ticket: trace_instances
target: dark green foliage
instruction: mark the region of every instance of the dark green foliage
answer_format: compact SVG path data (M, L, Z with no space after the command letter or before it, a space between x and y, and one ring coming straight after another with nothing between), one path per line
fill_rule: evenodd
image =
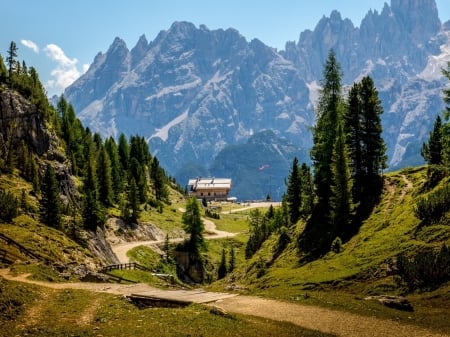
M444 244L439 250L432 249L428 249L412 257L408 257L404 254L400 254L397 258L397 272L401 281L405 283L409 291L412 291L418 289L427 290L431 290L436 288L442 284L450 281L450 248Z
M151 162L150 177L152 180L156 199L160 201L167 200L168 196L168 193L166 185L166 177L163 169L160 167L158 159L154 157Z
M293 161L289 176L286 183L287 187L285 199L289 207L289 212L290 220L291 224L295 224L300 217L300 210L302 202L301 198L302 196L301 176L300 176L298 160L296 156Z
M217 212L211 210L207 208L205 211L205 216L215 219L220 219L220 214Z
M340 253L342 250L342 239L341 241L340 237L336 237L334 241L332 242L331 249L334 253Z
M8 72L2 56L0 54L0 84L5 83L6 83L8 76Z
M218 279L220 279L224 278L227 274L227 270L226 253L225 248L222 249L221 261L218 270Z
M300 168L301 190L301 199L300 216L306 217L310 215L313 209L314 205L314 195L315 197L313 177L311 173L310 167L303 163Z
M84 196L82 208L82 214L85 228L92 230L96 230L96 228L104 223L105 217L104 211L100 204L98 194L98 183L93 160L90 159L87 165L87 172L83 188ZM92 158L89 154L88 153L88 158ZM87 147L92 148L92 144Z
M117 202L119 199L119 195L123 192L124 186L124 179L125 173L120 163L117 145L114 140L114 138L110 137L105 142L105 147L109 157L111 164L111 174L113 195L113 199Z
M236 260L234 247L235 246L231 245L229 256L229 261L228 272L232 273L231 272L235 269L236 264Z
M427 143L423 143L421 150L421 155L429 165L438 165L442 164L442 152L443 148L442 143L442 121L439 115L436 118L433 129L430 133L429 138Z
M16 59L18 55L18 49L16 43L13 41L11 41L9 48L7 52L8 56L7 57L8 68L9 76L9 81L11 88L13 85L13 75L15 70L17 70L20 64L16 60Z
M126 221L133 223L138 223L138 220L140 212L140 208L139 193L137 185L134 179L132 177L128 187L127 196L127 200L125 208L122 213L122 215Z
M59 188L59 184L54 170L52 166L48 164L42 181L41 188L41 198L39 202L40 206L40 218L42 222L48 226L59 229L61 224L61 203L59 195L60 192Z
M113 201L113 190L112 171L111 162L107 151L103 146L99 153L97 161L97 173L98 181L99 201L103 203L103 205L108 206L112 205Z
M130 150L128 142L125 135L122 132L119 137L118 153L120 162L124 171L128 170L128 164L130 156Z
M0 220L7 223L12 221L12 219L18 215L19 203L17 199L13 194L8 191L5 191L0 189Z
M332 165L332 172L333 176L331 190L332 193L330 199L331 217L335 233L341 233L345 232L351 221L353 207L352 200L352 183L350 173L350 168L348 162L348 151L346 145L342 124L338 124L335 145L333 150Z
M427 197L423 197L418 199L415 206L414 210L416 217L422 220L424 225L436 223L440 220L445 216L446 212L450 211L450 183L447 182L444 186L437 189L429 193Z
M283 226L279 229L278 234L278 239L273 251L273 259L276 259L284 250L291 241L291 237L288 230L289 229L284 226Z
M187 242L187 246L188 250L195 259L200 260L201 258L200 251L206 248L205 243L204 236L204 224L201 218L200 208L196 198L192 197L187 201L186 210L182 217L183 225L184 229L190 236Z
M314 177L318 202L324 210L328 208L331 193L332 177L331 167L334 144L336 137L336 127L340 118L343 103L341 79L342 75L340 65L337 61L334 51L331 50L326 61L323 72L324 78L322 82L322 89L319 99L317 109L317 120L316 125L313 129L313 146L311 150L311 158L313 162L314 170Z
M252 257L260 248L264 242L270 235L270 229L267 217L262 214L260 210L256 209L250 212L249 221L250 228L249 231L249 237L246 245L245 252L245 256L247 259Z

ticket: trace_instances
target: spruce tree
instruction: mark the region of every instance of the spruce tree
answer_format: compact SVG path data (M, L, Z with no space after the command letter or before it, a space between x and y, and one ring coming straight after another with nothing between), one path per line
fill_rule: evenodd
M439 115L436 118L433 129L429 134L429 138L427 143L423 143L421 150L421 155L429 165L438 165L442 164L442 153L443 149L442 142L442 121Z
M154 157L151 162L150 176L152 180L155 193L156 199L161 201L167 199L168 193L165 182L165 175L163 169L160 167L158 159Z
M128 189L126 207L126 213L122 215L125 217L126 221L137 224L140 213L140 205L139 198L140 200L138 188L134 178L132 176L128 187Z
M17 64L16 58L18 55L18 48L15 42L11 41L8 51L7 61L8 65L9 81L10 86L12 87L14 82L13 78L13 74L14 72L17 68L18 62Z
M113 192L112 171L111 162L108 153L103 145L102 147L97 160L97 172L98 181L99 201L103 203L103 205L108 206L112 205L113 201Z
M105 219L104 213L99 201L98 190L98 184L95 167L95 164L91 155L88 153L88 158L86 178L84 180L84 184L83 188L84 196L82 208L82 212L83 220L85 228L92 230L96 230L97 227L102 225ZM92 149L92 144L87 146Z
M123 182L125 174L122 169L119 158L118 149L113 137L109 137L105 142L105 147L108 153L111 163L111 173L113 194L113 198L116 202L119 200L119 196L122 192L124 187L123 188L124 183Z
M219 280L225 277L227 273L227 269L226 254L225 248L223 246L222 250L221 261L218 270L218 278Z
M352 183L348 159L349 155L346 145L345 135L343 129L342 123L339 123L337 127L337 136L333 150L332 165L331 169L333 176L331 188L332 195L330 201L332 219L334 230L333 229L334 234L339 236L348 231L351 219L352 207Z
M332 176L331 167L334 143L336 138L336 127L340 118L343 103L341 77L342 77L340 65L336 59L335 52L331 50L326 61L323 73L324 78L321 83L322 87L319 98L317 109L317 119L315 127L313 129L313 146L311 150L311 158L313 162L314 170L314 179L319 206L325 213L329 208L329 204L331 193Z
M312 213L314 205L314 185L313 178L311 172L310 167L303 163L300 169L301 189L301 199L300 216L306 217Z
M118 153L120 162L124 171L127 171L130 157L130 151L129 144L125 136L122 132L119 137L118 146Z
M201 256L200 254L201 250L205 248L205 243L203 234L205 229L203 221L201 218L200 208L196 198L192 197L187 201L186 210L182 217L183 227L185 231L189 234L189 238L187 243L187 247L192 256L196 259L201 260Z
M290 220L291 224L295 224L298 220L300 216L301 198L302 191L301 180L299 169L298 159L295 157L293 161L289 176L286 183L287 185L286 198L289 208L289 212Z
M236 263L235 250L233 245L231 245L230 252L229 262L228 271L231 273L235 268Z
M450 167L450 88L443 89L443 100L446 105L444 113L445 122L442 126L442 148L443 146L442 157L443 163L446 168ZM447 68L442 70L444 76L450 81L450 62L447 63Z
M61 202L59 196L60 191L59 188L59 184L55 172L53 168L50 164L47 164L46 169L44 176L42 180L41 188L40 211L40 218L43 223L48 226L59 229L61 224Z
M378 194L381 192L382 182L381 176L383 171L386 167L386 146L382 137L381 115L383 111L381 103L378 97L378 92L372 79L368 76L362 78L360 92L362 108L362 135L361 140L363 144L363 154L362 158L363 164L363 169L365 172L365 185L368 191Z
M351 174L353 179L353 199L355 203L359 202L362 196L364 183L364 172L362 166L362 132L362 112L360 92L361 87L360 83L354 83L349 92L347 108L344 118L345 122L345 132L347 136L347 145L349 153L349 158L351 170Z

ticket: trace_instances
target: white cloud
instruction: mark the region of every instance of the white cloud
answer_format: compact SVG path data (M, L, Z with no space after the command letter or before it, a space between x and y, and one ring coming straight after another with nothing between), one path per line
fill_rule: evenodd
M77 67L78 61L76 58L70 59L60 47L54 44L48 44L44 49L44 50L49 58L57 63L56 67L51 72L53 79L48 81L47 84L48 87L53 89L62 91L80 77L81 73Z
M32 42L34 41L22 39L20 42L21 42L21 44L30 49L34 52L37 53L39 53L39 48L36 43Z

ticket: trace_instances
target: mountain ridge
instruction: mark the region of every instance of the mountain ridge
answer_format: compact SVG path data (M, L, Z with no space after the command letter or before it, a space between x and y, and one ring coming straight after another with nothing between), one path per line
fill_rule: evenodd
M449 59L450 34L447 26L441 24L434 0L417 0L413 1L393 0L390 6L386 4L381 12L369 11L358 27L335 11L321 19L313 31L307 30L300 34L298 42L287 42L285 50L279 52L256 39L249 42L234 28L210 30L204 25L197 26L187 22L174 22L168 30L163 30L149 43L144 34L130 51L122 39L116 38L106 54L99 53L87 73L66 90L65 96L71 101L83 122L104 135L141 134L146 137L152 150L170 173L178 179L178 172L189 162L195 161L206 170L210 169L215 157L230 144L243 144L254 134L266 129L272 129L278 137L285 138L304 152L313 144L309 130L315 121L314 106L321 78L322 64L330 48L334 49L342 66L344 83L348 85L366 75L373 77L379 91L384 110L383 121L384 135L388 148L389 163L392 169L423 163L419 153L421 145L427 135L435 116L443 109L440 93L442 82L437 70Z

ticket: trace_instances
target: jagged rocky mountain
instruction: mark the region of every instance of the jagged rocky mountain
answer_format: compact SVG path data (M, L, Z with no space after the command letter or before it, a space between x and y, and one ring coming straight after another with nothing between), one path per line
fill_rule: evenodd
M163 166L183 185L186 175L224 173L218 167L233 167L236 181L241 173L235 168L244 167L253 168L255 173L264 162L256 162L255 156L229 155L231 150L238 151L254 136L271 129L273 136L257 137L259 143L266 138L268 147L293 146L298 151L282 153L288 162L294 155L301 156L299 161L307 161L307 151L312 144L310 128L315 122L314 106L322 76L323 64L330 49L334 49L342 66L345 84L350 85L365 75L372 75L378 88L385 112L383 116L384 137L388 146L389 165L392 169L421 163L419 150L430 129L435 117L443 108L441 93L444 82L440 70L450 58L450 24L441 24L434 0L392 0L379 12L370 10L358 28L334 10L329 17L324 16L313 31L301 32L298 42L288 42L284 51L278 51L255 39L249 42L234 29L209 30L206 26L197 27L188 22L175 22L168 31L163 31L150 43L143 35L134 48L129 50L123 40L117 37L106 53L99 53L88 71L66 90L65 95L74 106L81 120L93 130L107 136L140 134L148 139L152 153L157 155ZM280 182L288 174L288 170L281 169L274 172L274 181ZM256 192L248 197L259 198L264 197ZM267 184L267 177L261 176L261 184ZM226 165L218 165L220 158L227 161ZM249 185L241 189L252 191Z

